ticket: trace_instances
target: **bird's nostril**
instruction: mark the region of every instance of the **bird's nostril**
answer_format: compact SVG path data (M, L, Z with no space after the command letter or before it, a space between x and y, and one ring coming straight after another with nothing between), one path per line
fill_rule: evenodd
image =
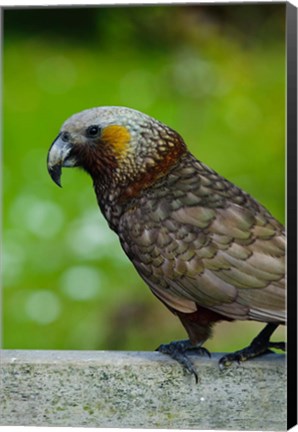
M68 142L70 139L70 134L67 132L63 132L61 136L61 138L64 142Z

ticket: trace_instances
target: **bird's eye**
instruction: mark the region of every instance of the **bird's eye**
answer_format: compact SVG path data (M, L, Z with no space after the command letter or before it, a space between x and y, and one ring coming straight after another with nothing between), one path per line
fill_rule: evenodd
M70 139L70 135L69 133L65 131L66 132L62 132L61 137L61 138L64 142L68 142Z
M95 125L91 125L93 126L89 126L86 131L87 136L92 138L97 137L100 133L101 130L99 126Z

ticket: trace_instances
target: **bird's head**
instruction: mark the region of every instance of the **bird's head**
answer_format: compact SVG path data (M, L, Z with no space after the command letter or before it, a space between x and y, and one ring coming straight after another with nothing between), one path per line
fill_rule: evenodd
M90 174L93 179L94 183L102 183L107 188L112 185L125 189L126 193L133 196L140 187L145 187L151 184L158 178L166 173L172 165L176 163L182 154L186 152L186 147L181 137L175 131L158 121L138 111L123 107L111 107L94 108L75 114L65 121L58 136L53 143L48 154L48 172L56 184L60 185L62 167L81 167Z

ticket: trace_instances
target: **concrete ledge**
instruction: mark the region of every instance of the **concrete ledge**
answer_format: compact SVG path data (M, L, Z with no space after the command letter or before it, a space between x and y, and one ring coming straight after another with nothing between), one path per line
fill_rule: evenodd
M239 365L234 365L224 371L219 370L217 363L222 354L213 354L211 359L202 357L192 357L199 373L199 384L195 383L194 377L184 373L180 365L163 355L155 352L47 351L3 350L1 354L1 380L0 425L66 426L95 427L198 429L275 430L286 430L286 372L284 355L270 354Z

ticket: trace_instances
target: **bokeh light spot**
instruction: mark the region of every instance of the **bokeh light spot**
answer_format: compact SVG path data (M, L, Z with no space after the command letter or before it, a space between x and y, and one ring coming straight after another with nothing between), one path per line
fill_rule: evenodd
M44 325L49 324L57 319L60 314L61 310L61 304L59 299L56 294L50 291L46 290L39 290L32 293L28 298L25 305L25 309L27 314L31 320Z
M64 216L63 212L59 206L53 202L43 200L39 200L35 197L27 195L22 195L14 201L11 207L10 216L14 222L19 224L20 215L22 215L22 223L29 231L42 238L49 238L55 235L60 229L64 221Z
M7 235L6 236L2 252L2 271L4 286L8 287L16 282L20 280L24 266L25 258L25 252L23 248L12 238Z
M202 58L191 51L180 51L171 65L171 69L170 71L175 89L181 93L181 95L195 99L207 96L216 93L217 86L219 79L215 66L212 62Z
M67 239L68 244L72 251L80 258L86 258L99 259L102 257L111 255L115 257L116 254L120 259L123 254L118 239L112 231L108 229L106 222L97 210L90 210L86 212L71 225L68 230Z
M91 267L87 266L78 266L70 269L65 272L62 276L60 285L63 292L69 297L74 300L83 301L87 301L96 297L100 293L102 284L102 277L101 273L97 270Z

